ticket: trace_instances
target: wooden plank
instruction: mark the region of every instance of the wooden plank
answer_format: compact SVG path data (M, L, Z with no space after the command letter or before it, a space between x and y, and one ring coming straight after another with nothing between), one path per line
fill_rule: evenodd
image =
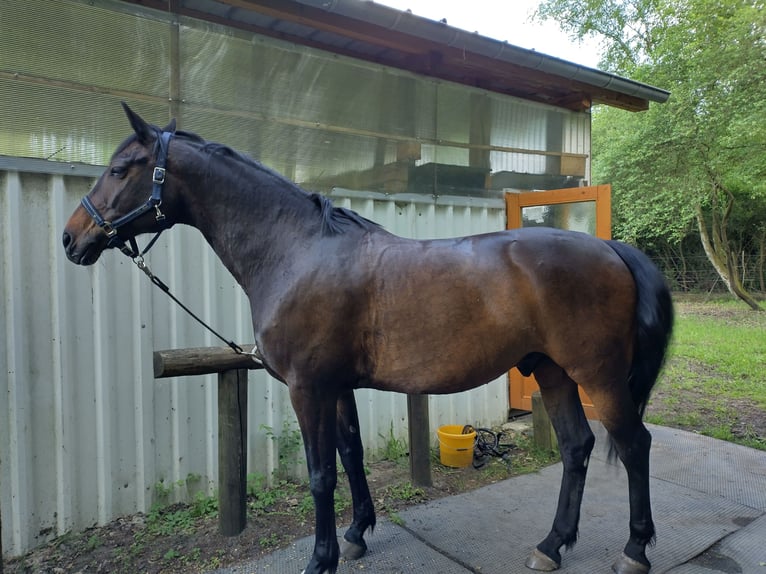
M556 436L539 391L535 391L532 395L532 410L534 441L537 447L548 450L556 450L558 447Z
M218 463L219 467L218 478L219 500L219 531L224 536L236 536L244 530L246 523L246 466L247 406L247 387L248 371L243 369L220 372L218 379Z
M196 348L178 349L155 351L153 355L154 374L155 378L211 374L234 369L260 369L264 367L255 361L250 356L237 354L230 347L202 347ZM242 345L243 350L252 350L253 344Z
M408 418L409 450L411 481L414 486L432 486L432 481L430 459L430 430L428 406L428 395L407 395Z
M560 172L561 175L580 177L585 177L586 173L586 159L585 157L569 155L562 155L561 159Z
M612 235L611 230L611 184L604 184L597 186L596 210L597 208L596 223L597 227L596 232L596 236L605 239L611 239Z

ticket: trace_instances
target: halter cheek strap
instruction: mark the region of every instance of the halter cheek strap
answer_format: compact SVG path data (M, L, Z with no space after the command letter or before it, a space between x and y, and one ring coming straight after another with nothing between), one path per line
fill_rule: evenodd
M153 209L155 210L155 220L161 224L161 229L150 242L148 246L141 255L145 253L155 242L161 232L170 227L167 223L165 215L161 212L160 207L162 203L162 190L165 180L167 159L170 140L174 137L172 132L163 132L158 139L157 157L152 177L153 186L150 198L143 204L113 222L105 220L87 195L81 199L81 203L97 225L103 229L109 239L107 247L117 247L126 255L130 257L139 256L139 251L134 237L128 238L129 246L118 234L119 228L133 221Z

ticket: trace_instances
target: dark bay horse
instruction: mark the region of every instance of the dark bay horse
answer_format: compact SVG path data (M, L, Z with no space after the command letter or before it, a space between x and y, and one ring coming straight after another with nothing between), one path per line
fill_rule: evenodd
M350 210L333 207L326 197L308 193L267 168L229 148L176 129L174 122L160 130L124 106L134 133L120 145L102 176L68 221L62 239L68 258L79 265L92 265L109 246L135 255L135 236L182 224L197 227L249 297L256 344L269 372L287 385L305 444L311 492L316 506L315 547L305 573L335 572L340 554L333 507L337 449L350 481L353 500L353 521L344 537L344 553L357 558L367 549L363 534L376 523L365 475L354 389L364 387L407 393L451 394L485 384L516 366L526 375L534 373L557 435L564 467L557 511L550 534L534 549L526 565L536 570L554 570L561 564L561 549L575 544L587 467L594 440L577 393L580 384L592 399L629 476L629 540L612 568L619 573L639 574L650 570L644 547L655 538L649 498L649 453L651 438L641 417L662 365L672 329L672 300L661 274L643 253L627 245L559 229L531 228L444 240L416 241L395 236Z

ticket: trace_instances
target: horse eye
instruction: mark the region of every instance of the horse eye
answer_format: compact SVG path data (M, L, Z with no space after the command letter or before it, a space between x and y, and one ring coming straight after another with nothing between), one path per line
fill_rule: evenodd
M123 166L115 166L111 168L110 173L113 176L121 178L125 176L127 169Z

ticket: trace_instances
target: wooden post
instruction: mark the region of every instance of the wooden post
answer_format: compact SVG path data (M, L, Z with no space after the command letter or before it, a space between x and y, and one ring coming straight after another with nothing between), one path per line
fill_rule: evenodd
M549 450L555 450L558 448L556 435L544 406L541 395L539 391L535 391L532 395L532 412L534 440L537 447Z
M411 481L414 486L432 486L432 482L430 458L430 430L428 406L428 395L407 395L409 446Z
M219 471L218 475L219 497L219 531L226 536L235 536L243 531L246 521L247 386L247 370L264 368L261 364L254 361L248 356L235 353L228 347L183 349L156 351L153 356L154 376L160 378L218 373L218 419ZM242 346L249 349L252 345Z
M246 368L221 372L218 377L218 442L219 454L218 458L219 468L219 532L225 536L236 536L244 530L246 522L246 466L247 424L247 391L248 373Z

